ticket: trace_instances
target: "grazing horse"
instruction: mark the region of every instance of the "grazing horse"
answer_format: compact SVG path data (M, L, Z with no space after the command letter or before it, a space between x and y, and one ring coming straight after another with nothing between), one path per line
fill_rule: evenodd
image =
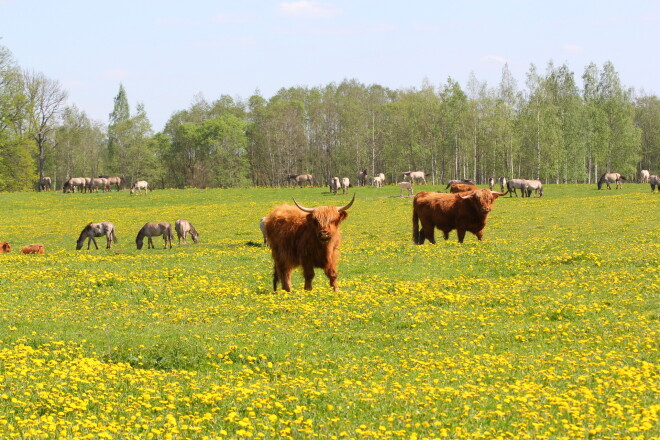
M102 188L104 192L108 191L109 190L109 186L108 181L106 178L90 178L89 182L88 183L88 190L90 193L93 192L98 192L99 188Z
M115 176L114 177L102 175L98 177L101 178L105 178L107 181L107 186L109 190L112 185L116 185L116 190L119 191L122 180L121 177Z
M528 180L526 181L527 185L527 197L531 197L532 192L535 191L537 196L540 198L543 194L543 185L541 181L539 180Z
M111 242L117 243L118 241L115 232L115 228L113 224L109 222L102 222L98 223L89 223L82 231L77 241L76 250L80 250L83 246L86 237L88 240L88 251L90 247L92 241L97 249L99 249L95 238L105 236L107 240L107 244L106 249L111 249Z
M146 194L148 194L149 185L147 181L142 180L138 180L140 181L137 181L131 186L130 193L132 196L137 190L137 194L139 195L141 190L144 190L146 196Z
M190 232L194 243L199 243L198 239L199 235L198 233L189 221L184 219L178 219L175 223L175 228L177 235L179 245L181 241L182 236L185 244L187 241L187 236Z
M507 186L507 181L506 177L502 176L500 178L499 176L498 182L500 186L501 192L505 192L505 188L509 188Z
M366 180L368 172L367 169L363 169L365 170L358 171L358 186L365 186L366 184Z
M346 194L351 185L348 177L345 177L341 179L342 194Z
M161 236L162 234L165 244L165 250L169 246L170 250L172 247L172 242L173 236L171 224L166 222L161 222L157 223L153 222L148 222L140 230L136 238L136 244L139 251L143 246L143 240L146 235L148 238L148 249L155 248L152 241L152 236Z
M11 247L10 243L6 242L0 242L0 253L7 253L11 251Z
M650 175L650 174L649 170L641 170L641 176L640 183L649 183Z
M309 174L288 174L287 176L287 180L289 181L293 180L302 188L303 184L309 182L310 186L313 186L314 180L314 179L313 175Z
M615 189L622 189L623 181L627 179L619 173L604 173L600 178L597 184L598 190L600 190L604 182L606 185L608 190L612 190L611 189L610 183L615 183Z
M426 179L425 181L426 174L422 171L408 171L403 173L404 175L404 179L409 178L410 182L414 184L416 180L422 181L425 186L426 184Z
M45 253L45 249L43 245L41 244L32 244L28 245L22 246L21 253L26 254L43 254Z
M527 180L523 179L511 179L506 183L508 192L509 192L511 198L512 197L511 193L514 193L518 197L516 189L521 189L521 197L525 197L527 192Z
M50 177L44 176L40 182L40 183L39 187L41 191L50 191L51 189L52 181Z
M660 177L659 177L656 175L651 175L649 178L648 184L649 182L650 184L652 193L653 192L655 192L656 188L657 185L659 191L660 189Z
M70 178L63 184L63 193L71 192L75 192L77 187L79 191L86 188L86 178Z

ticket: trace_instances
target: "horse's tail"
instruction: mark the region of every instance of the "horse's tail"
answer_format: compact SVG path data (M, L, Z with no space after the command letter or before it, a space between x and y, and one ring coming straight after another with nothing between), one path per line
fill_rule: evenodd
M112 240L115 244L118 243L118 240L115 233L115 229L113 228L111 231L111 236Z

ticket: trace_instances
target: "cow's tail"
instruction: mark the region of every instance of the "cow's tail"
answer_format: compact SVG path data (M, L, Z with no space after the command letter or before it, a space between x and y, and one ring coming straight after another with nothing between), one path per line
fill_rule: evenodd
M419 220L419 219L418 215L415 209L413 207L412 226L413 240L415 244L420 244Z

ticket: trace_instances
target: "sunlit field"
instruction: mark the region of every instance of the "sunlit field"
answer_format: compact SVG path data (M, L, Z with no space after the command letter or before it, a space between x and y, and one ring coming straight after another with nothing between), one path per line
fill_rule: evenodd
M143 196L129 196L128 191L92 194L33 193L1 194L0 240L12 243L12 253L0 255L0 438L179 439L249 438L394 439L648 439L660 437L659 307L660 275L660 194L652 194L648 185L626 184L623 190L597 191L595 185L547 185L543 199L498 198L481 243L470 233L460 245L453 231L449 241L417 246L412 243L411 198L399 198L399 187L353 188L350 194L334 196L325 188L158 190ZM275 205L295 199L306 206L347 203L354 191L358 195L342 228L339 292L334 293L319 269L311 292L304 291L301 272L294 273L292 293L273 292L270 250L264 247L258 221ZM200 243L163 248L162 238L155 238L156 250L136 250L136 234L146 221L174 221L186 217L200 233ZM76 238L88 222L113 221L120 242L107 251L104 238L97 239L100 249L75 251ZM46 255L20 255L20 246L42 242Z

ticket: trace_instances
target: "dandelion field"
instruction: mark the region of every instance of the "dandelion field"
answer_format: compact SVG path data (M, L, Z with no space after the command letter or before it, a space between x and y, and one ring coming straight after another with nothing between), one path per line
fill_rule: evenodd
M460 245L454 231L448 240L416 247L412 242L411 198L399 198L399 187L355 188L357 198L343 226L338 293L333 292L319 269L311 292L304 292L301 272L294 273L292 293L272 292L272 267L269 250L263 247L258 222L273 207L294 197L305 206L347 203L349 196L333 196L324 188L163 190L132 198L127 191L92 194L31 193L1 194L0 240L12 243L12 253L0 255L0 438L40 439L61 438L203 439L226 438L418 439L659 439L660 384L659 351L660 232L657 223L660 199L647 185L626 184L623 191L597 191L594 185L548 185L542 199L498 198L490 216L483 243L469 233ZM200 233L200 241L165 249L161 238L154 239L157 249L138 251L133 240L145 221L173 221L188 218ZM75 251L75 242L84 226L91 221L113 221L120 242L106 251L104 238L97 239L100 249ZM44 243L46 255L20 255L21 244Z

